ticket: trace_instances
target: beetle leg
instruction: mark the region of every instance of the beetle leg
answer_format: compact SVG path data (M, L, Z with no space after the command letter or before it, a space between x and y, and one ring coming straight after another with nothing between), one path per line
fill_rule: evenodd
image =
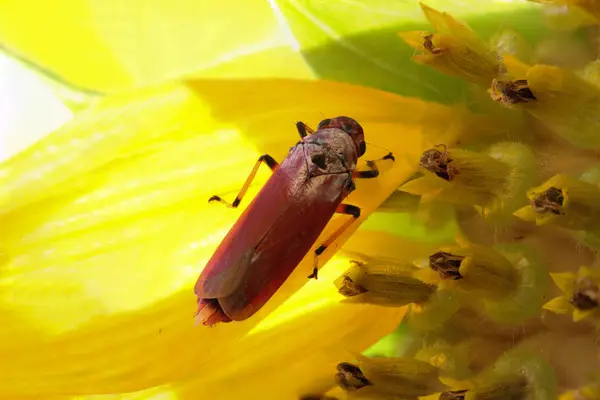
M298 132L301 137L301 138L305 138L308 134L313 134L315 131L306 124L304 122L298 121L296 125Z
M376 161L380 161L389 159L390 160L395 161L394 155L390 152L385 156L380 159L375 161L371 160L367 161L367 166L371 169L364 171L354 171L351 176L355 179L367 179L374 178L378 177L379 173L376 163Z
M216 195L212 196L209 200L209 202L214 201L218 201L230 207L234 208L238 207L243 197L247 191L251 184L254 178L257 173L261 163L265 163L273 172L279 167L279 164L274 158L267 154L263 154L265 155L260 156L254 166L250 174L246 180L240 191L232 203L230 203L220 197Z
M307 277L310 279L318 279L318 256L322 254L334 241L342 235L344 231L350 227L361 215L361 211L359 207L352 205L341 203L337 208L335 212L341 214L349 215L353 217L347 221L339 228L320 246L315 250L315 262L312 274Z

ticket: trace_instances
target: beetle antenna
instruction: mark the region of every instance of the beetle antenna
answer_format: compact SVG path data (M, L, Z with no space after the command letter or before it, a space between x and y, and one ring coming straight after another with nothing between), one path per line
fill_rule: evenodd
M391 152L390 150L381 146L379 146L373 143L369 142L364 141L366 142L365 143L369 146L373 146L373 147L381 149L386 151L387 152Z

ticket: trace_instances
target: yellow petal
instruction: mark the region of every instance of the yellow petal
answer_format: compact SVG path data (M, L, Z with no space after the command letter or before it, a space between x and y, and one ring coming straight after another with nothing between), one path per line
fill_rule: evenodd
M568 301L566 297L562 296L553 299L543 305L543 308L551 311L558 314L566 314L572 311L573 307Z
M439 273L428 267L423 267L418 269L413 272L413 277L422 281L429 284L441 284L440 280Z
M530 222L535 222L537 218L537 215L531 206L527 205L519 209L512 214L525 221Z
M516 79L525 79L528 71L531 67L531 66L513 56L504 56L503 61L504 65L511 76Z
M581 310L577 308L574 308L573 313L573 320L574 322L578 322L594 314L596 311L595 309L589 310Z
M404 40L408 45L422 52L427 51L423 45L424 41L424 36L427 34L423 31L401 31L403 32L398 32L398 36Z
M420 196L411 194L397 190L379 207L378 212L385 213L399 213L406 214L418 211L420 208Z
M443 190L448 188L449 184L443 180L434 176L433 174L426 174L426 175L409 181L401 186L400 190L408 193L425 197L422 201L428 200L431 201L440 194Z
M93 2L82 0L54 0L37 4L34 13L22 2L0 1L0 35L12 50L34 63L42 65L74 85L100 91L116 91L136 85L147 85L211 69L222 64L226 64L237 57L256 54L274 48L287 48L281 59L273 54L262 57L259 66L273 76L283 76L308 77L312 75L299 53L291 51L289 36L281 28L269 3L261 0L238 0L200 5L194 0L177 0L161 3L150 0L135 0L124 2L117 0ZM237 68L234 76L248 76L256 64L251 55L245 69ZM227 15L227 24L223 23L223 15ZM21 21L17 25L9 21ZM45 32L39 36L33 32Z
M417 398L420 400L439 400L440 396L443 393L439 392L441 393L436 393L426 396L421 396ZM441 378L440 379L441 381Z
M589 385L579 389L579 393L586 399L590 399L591 400L596 399L600 397L600 386L597 384L591 384Z
M578 400L576 396L577 395L577 391L575 390L576 391L571 391L561 394L558 400Z
M585 266L581 266L578 270L577 275L579 277L591 277L594 275L594 271L590 268Z
M16 157L0 165L3 228L0 243L11 259L3 265L0 305L4 310L0 347L0 398L29 394L39 396L134 391L199 375L207 360L221 353L304 284L314 258L309 254L271 301L249 321L221 325L214 329L192 326L195 303L192 286L204 263L241 211L206 203L211 194L236 193L258 156L266 152L281 160L297 138L293 122L300 119L314 126L324 116L351 115L364 125L367 140L399 155L423 152L420 122L427 108L439 106L350 85L327 82L288 80L225 80L188 82L110 98ZM374 180L360 182L348 201L361 207L363 220L413 172L413 167L397 161ZM323 263L354 230L358 223L320 258ZM248 197L252 196L269 175L263 170ZM365 158L378 158L386 152L370 147ZM344 220L337 217L323 233L326 237ZM245 350L236 348L237 357Z
M474 35L470 29L453 18L452 16L445 12L441 12L421 2L420 1L420 6L424 14L427 19L437 32L444 33L448 33L461 34L465 36L469 36Z
M29 146L52 130L56 129L72 118L72 114L69 110L54 94L42 78L30 70L23 68L21 63L0 53L0 103L5 104L0 124L0 161L4 160ZM31 110L35 110L35 118L31 117Z
M254 333L244 338L239 345L222 355L218 364L211 365L207 373L184 382L129 394L98 396L93 396L93 400L139 400L149 398L172 399L197 399L199 393L216 400L238 399L253 393L267 393L275 398L297 398L301 395L323 392L332 385L332 372L339 361L348 358L347 348L359 350L364 348L382 333L394 329L404 312L404 308L393 310L387 309L381 314L378 307L368 306L345 306L332 299L329 280L346 265L348 260L336 257L319 276L324 279L311 286L313 290L301 290L258 326ZM317 301L312 304L304 304L305 309L298 314L298 309L308 293L314 299L324 295L329 297L327 304ZM282 321L279 317L291 311L296 319ZM279 328L273 329L273 320L276 324L283 323ZM310 353L305 352L307 348L313 349ZM237 385L229 384L233 380Z
M404 316L405 308L385 308L368 305L344 304L339 302L340 296L331 289L331 279L346 266L348 260L342 257L336 257L320 272L319 281L310 282L258 325L252 332L234 345L226 347L216 360L203 369L201 373L186 381L129 394L100 396L94 396L93 400L128 400L152 398L175 400L198 399L199 393L204 398L219 400L238 399L258 393L266 393L270 398L283 399L296 399L301 395L324 392L334 383L332 378L336 364L349 357L349 349L360 353L384 335L393 331Z
M345 254L351 259L367 260L373 258L389 260L404 264L405 262L419 258L424 256L435 250L437 244L422 241L405 239L401 238L396 235L369 229L362 227L353 234L344 245L342 251Z
M552 279L562 292L568 295L572 294L574 290L574 286L575 276L573 273L549 273Z
M529 112L544 123L548 128L574 145L579 147L592 149L600 147L600 141L595 133L600 125L600 120L597 116L600 108L600 89L591 83L579 77L568 70L553 66L545 65L534 65L527 73L527 81L532 92L537 100L526 107Z
M473 245L471 241L465 233L460 231L455 234L455 240L458 246L464 248L468 248L472 246Z
M220 356L221 363L197 378L185 383L178 388L179 400L197 399L199 394L210 399L240 399L256 393L264 393L267 398L280 399L295 399L307 394L324 392L332 386L336 364L348 358L349 350L356 352L363 351L384 334L394 331L404 314L406 308L387 308L358 304L338 303L339 295L331 296L330 285L332 276L328 273L315 294L329 296L329 301L317 307L304 310L302 314L273 328L258 331L242 340L239 344ZM298 308L298 304L285 304L281 308L292 309ZM263 323L268 324L269 317ZM237 382L233 386L228 382Z
M449 387L458 390L462 390L467 389L472 387L472 384L467 380L459 380L448 377L440 377L440 381Z
M580 74L584 79L598 87L600 86L600 60L595 60L588 63Z

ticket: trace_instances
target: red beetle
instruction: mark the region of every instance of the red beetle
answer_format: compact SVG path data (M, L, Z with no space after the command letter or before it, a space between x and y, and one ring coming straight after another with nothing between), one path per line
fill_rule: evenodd
M341 202L355 189L354 178L375 178L379 174L375 161L367 161L368 171L356 171L357 159L366 152L363 130L359 123L352 118L342 116L321 121L316 132L300 121L296 125L301 138L280 165L268 153L259 158L237 197L231 204L217 196L211 197L209 201L218 201L234 208L238 206L263 162L272 170L273 174L233 226L208 262L194 286L198 302L197 321L205 325L212 325L220 322L241 321L253 315L271 298L309 251L335 213L347 214L352 217L315 250L315 265L312 273L308 278L317 278L317 257L360 216L360 208ZM390 153L381 159L394 159Z

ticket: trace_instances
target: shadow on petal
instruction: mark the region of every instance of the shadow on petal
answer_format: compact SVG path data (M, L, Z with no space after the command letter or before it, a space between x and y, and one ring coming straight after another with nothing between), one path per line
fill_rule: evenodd
M270 153L279 161L298 139L293 124L300 119L314 126L325 116L350 115L363 125L368 142L386 149L369 146L365 158L378 158L391 149L398 160L372 182L360 182L347 201L362 208L361 223L415 170L408 161L433 144L422 139L422 121L432 109L449 116L444 106L332 81L260 80L189 81L184 87L176 84L105 98L101 103L19 155L0 164L1 225L0 246L9 256L2 265L0 302L24 319L19 325L4 325L8 345L0 349L1 395L73 395L130 392L206 374L230 350L240 357L245 350L233 344L307 282L306 275L312 268L312 255L306 257L269 303L249 320L210 329L192 326L195 301L191 288L204 263L244 207L237 211L207 203L209 195L233 193L241 186L253 162L262 154ZM355 225L321 257L321 263L331 257L359 224ZM26 330L41 330L44 340L22 340ZM250 199L269 175L264 172L248 194ZM344 220L336 217L322 235L330 234ZM348 335L359 342L364 332Z

